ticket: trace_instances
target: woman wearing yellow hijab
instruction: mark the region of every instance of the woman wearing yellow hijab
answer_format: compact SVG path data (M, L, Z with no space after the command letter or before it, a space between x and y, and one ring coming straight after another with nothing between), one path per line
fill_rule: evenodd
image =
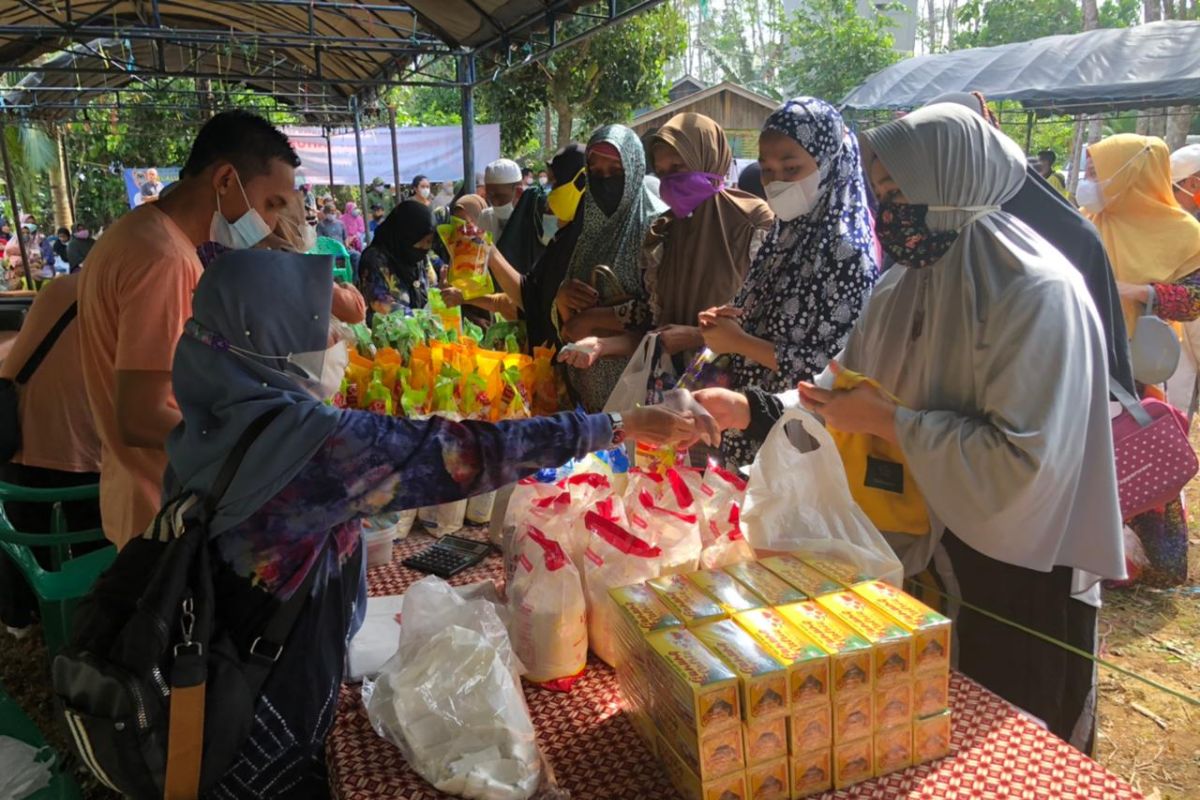
M1175 282L1200 268L1200 223L1180 207L1174 197L1170 175L1169 151L1163 139L1132 134L1118 134L1089 147L1085 178L1078 188L1077 199L1098 229L1111 259L1118 283L1138 285ZM1145 304L1133 300L1126 291L1123 295L1127 329L1130 333Z

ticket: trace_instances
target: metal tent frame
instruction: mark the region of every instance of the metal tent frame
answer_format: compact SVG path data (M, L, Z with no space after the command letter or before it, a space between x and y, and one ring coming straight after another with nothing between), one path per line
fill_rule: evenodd
M474 88L514 69L542 59L636 13L660 4L662 0L325 0L17 0L0 0L0 73L14 85L0 97L4 117L55 122L73 118L87 108L121 108L121 96L143 91L148 81L167 85L173 79L217 80L272 94L308 121L326 125L349 120L360 137L362 110L376 105L383 87L398 85L456 88L461 92L464 182L474 189ZM207 109L198 91L179 91L179 109ZM11 171L0 119L0 141L11 185ZM14 192L10 191L14 219L20 219ZM359 190L366 196L360 156ZM92 101L107 96L116 98L106 106ZM26 245L17 226L23 256Z

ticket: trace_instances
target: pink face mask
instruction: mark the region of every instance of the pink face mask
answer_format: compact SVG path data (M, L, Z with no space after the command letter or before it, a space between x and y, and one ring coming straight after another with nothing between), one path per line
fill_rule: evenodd
M722 176L710 173L690 171L673 173L662 177L660 183L660 197L671 209L677 218L687 217L704 202L718 193L724 188L724 180Z

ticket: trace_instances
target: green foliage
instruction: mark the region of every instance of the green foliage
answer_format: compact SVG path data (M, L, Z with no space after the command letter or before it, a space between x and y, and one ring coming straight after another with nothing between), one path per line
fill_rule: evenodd
M1122 28L1134 26L1140 21L1142 13L1142 0L1106 0L1099 8L1099 27L1104 28Z
M1077 0L978 0L971 0L960 9L957 17L959 29L954 41L954 49L992 46L1030 40L1051 35L1076 33L1082 31L1082 14Z
M715 14L699 14L696 41L699 53L682 68L706 83L713 84L728 80L768 96L781 99L778 83L778 68L789 59L780 20L786 15L782 4L779 0L739 0L727 3Z
M668 3L633 16L549 57L545 62L532 63L502 76L479 91L481 111L501 124L503 152L514 155L535 148L547 105L552 109L558 121L555 142L541 143L546 154L573 136L582 135L583 129L606 123L628 120L636 110L664 100L667 84L664 69L668 61L682 53L687 29L679 12ZM559 39L567 39L593 24L590 20L578 18L560 25ZM602 13L603 5L585 6L581 12ZM480 64L480 75L487 75L492 66Z
M860 15L854 0L808 0L792 18L782 23L785 45L795 53L780 69L780 81L790 94L800 93L822 98L834 103L872 74L898 61L902 55L894 50L889 18L882 13L869 16Z

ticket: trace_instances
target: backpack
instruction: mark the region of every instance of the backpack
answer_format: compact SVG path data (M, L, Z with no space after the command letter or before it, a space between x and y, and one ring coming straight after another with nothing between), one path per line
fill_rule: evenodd
M217 623L208 524L252 442L279 413L276 408L253 421L228 455L207 497L185 494L168 501L144 536L131 541L77 609L71 643L52 662L53 691L74 752L101 783L131 798L194 798L218 782L235 759L251 729L257 697L311 591L317 569L311 569L303 584L270 618L252 642L238 641Z

